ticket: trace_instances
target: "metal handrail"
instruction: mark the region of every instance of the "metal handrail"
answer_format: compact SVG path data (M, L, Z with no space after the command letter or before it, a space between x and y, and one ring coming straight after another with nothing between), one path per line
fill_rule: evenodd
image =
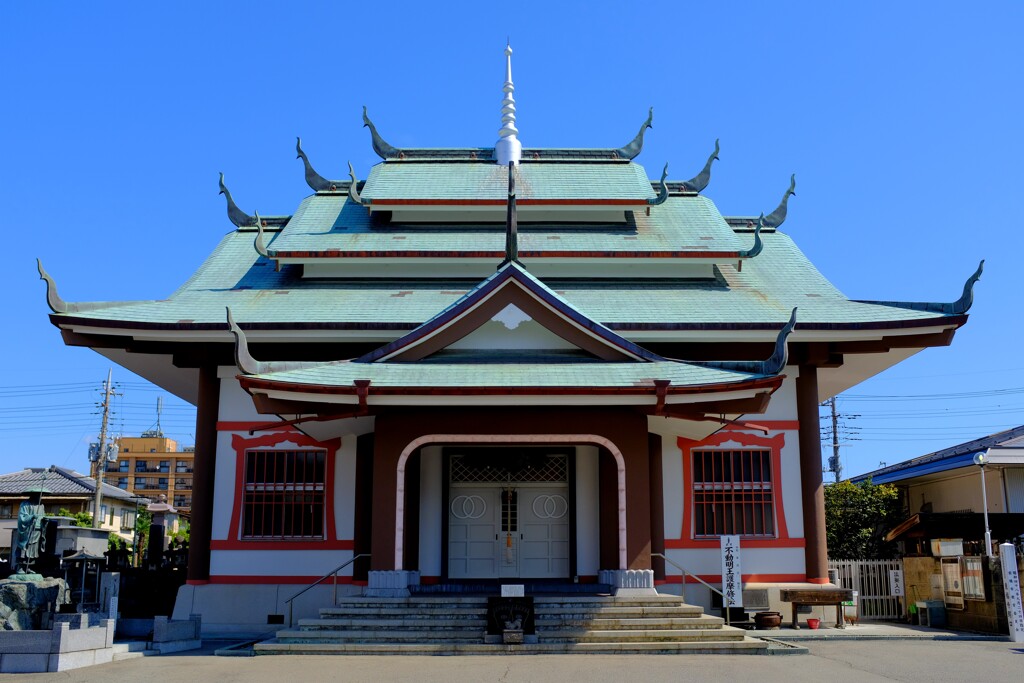
M723 598L723 610L725 614L726 623L729 624L729 609L725 607L725 599L722 591L716 588L699 577L698 575L690 573L682 566L667 557L661 553L651 553L651 557L659 557L676 568L681 571L682 575L681 591L685 600L685 588L687 575L691 575L699 582L718 595Z
M337 606L337 576L340 571L361 558L368 558L372 555L369 553L364 553L352 557L348 560L301 590L285 601L289 608L289 629L293 624L293 601L306 592L332 576L334 577L334 583L333 604Z

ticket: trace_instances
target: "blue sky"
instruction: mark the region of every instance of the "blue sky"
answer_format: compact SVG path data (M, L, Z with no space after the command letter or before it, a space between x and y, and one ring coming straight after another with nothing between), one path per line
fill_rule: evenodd
M350 159L362 178L376 160L360 117L364 103L387 141L399 146L492 145L497 136L505 38L512 37L519 135L527 146L618 146L630 140L652 104L656 119L639 160L655 178L668 160L672 178L686 179L698 171L718 137L723 148L707 194L725 214L754 214L774 208L794 171L799 184L785 228L823 273L851 298L952 301L981 258L988 259L969 322L949 348L930 349L849 392L839 403L858 439L842 447L845 474L851 475L1024 422L1019 216L1024 152L1020 3L642 3L414 3L375 10L373 3L112 3L0 6L0 95L0 182L8 255L2 272L6 328L0 346L7 367L0 380L0 472L49 463L86 469L85 445L98 431L97 390L111 363L87 349L65 347L50 322L33 260L39 255L69 301L164 298L189 276L231 226L216 188L220 170L242 209L286 215L309 193L293 151L296 134L322 175L340 177ZM114 426L131 434L154 425L156 396L165 395L164 430L191 444L192 413L189 407L115 366L121 389Z

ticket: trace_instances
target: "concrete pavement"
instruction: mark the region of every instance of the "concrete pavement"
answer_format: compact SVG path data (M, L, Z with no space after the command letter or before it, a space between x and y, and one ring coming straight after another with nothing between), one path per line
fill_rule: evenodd
M720 655L597 655L425 657L421 656L345 657L307 656L212 657L212 652L225 643L208 643L202 651L127 660L63 673L0 675L0 681L92 683L137 683L144 681L167 683L206 681L230 683L349 681L414 681L418 683L500 682L603 683L681 681L755 680L759 683L845 682L868 683L879 681L1019 682L1024 665L1024 645L1000 641L935 640L919 637L910 639L804 640L810 654L796 657Z

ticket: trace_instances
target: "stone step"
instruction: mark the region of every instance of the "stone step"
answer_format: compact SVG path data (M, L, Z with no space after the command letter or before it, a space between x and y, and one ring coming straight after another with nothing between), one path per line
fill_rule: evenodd
M769 648L766 642L754 639L731 641L643 642L623 643L546 643L519 645L503 645L455 643L415 644L390 643L384 644L349 643L282 643L273 639L254 645L256 655L442 655L483 655L589 653L604 654L762 654Z
M462 630L450 629L420 630L412 631L388 629L362 630L316 630L290 629L279 631L276 636L277 640L285 642L360 642L379 643L412 641L421 642L441 641L446 642L483 642L485 629L470 629Z
M367 607L409 607L422 608L450 606L478 606L487 604L487 598L482 596L455 596L425 597L417 596L397 598L385 598L353 596L339 598L338 606Z
M298 627L304 630L343 630L355 627L366 630L379 628L394 629L422 630L457 629L486 629L487 621L485 617L475 615L456 618L443 619L420 617L413 614L382 617L367 615L350 618L304 619L299 620Z
M747 634L741 629L726 628L706 629L673 629L601 630L577 629L542 630L537 628L537 639L542 643L560 642L565 643L626 642L674 642L697 641L743 641Z
M646 618L577 618L561 615L536 616L535 624L538 629L552 630L558 628L584 628L594 630L637 629L686 629L690 628L705 629L718 629L724 625L724 620L718 617L707 616L697 617L669 618L650 617Z
M602 605L625 606L686 606L695 607L686 603L678 596L617 597L613 596L535 596L535 604L543 604L547 606L564 605Z
M355 607L341 606L320 608L319 613L324 618L349 618L364 615L368 616L379 615L385 616L390 615L400 616L411 615L421 615L425 618L437 618L469 616L473 617L486 614L486 604L478 607L440 607L414 608L402 607Z
M705 615L701 608L692 606L670 607L627 607L573 606L555 607L535 604L535 612L536 616L545 615L571 615L577 618L631 618L658 617L697 618Z

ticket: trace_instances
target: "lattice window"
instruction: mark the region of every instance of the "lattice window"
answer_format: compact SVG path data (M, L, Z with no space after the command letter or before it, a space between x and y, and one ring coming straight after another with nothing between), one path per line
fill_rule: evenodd
M693 470L694 532L696 537L729 534L762 537L775 536L773 483L770 450L697 450L692 453Z
M326 454L324 450L289 451L255 450L245 452L245 486L243 502L243 517L242 538L275 539L324 538L324 509L326 466Z
M515 491L503 490L501 493L501 533L518 532L518 493Z
M566 482L568 478L568 461L565 455L553 455L540 457L529 457L520 462L513 458L498 458L496 462L489 462L480 457L452 456L450 466L450 482L455 483L479 483L498 482L533 483Z

